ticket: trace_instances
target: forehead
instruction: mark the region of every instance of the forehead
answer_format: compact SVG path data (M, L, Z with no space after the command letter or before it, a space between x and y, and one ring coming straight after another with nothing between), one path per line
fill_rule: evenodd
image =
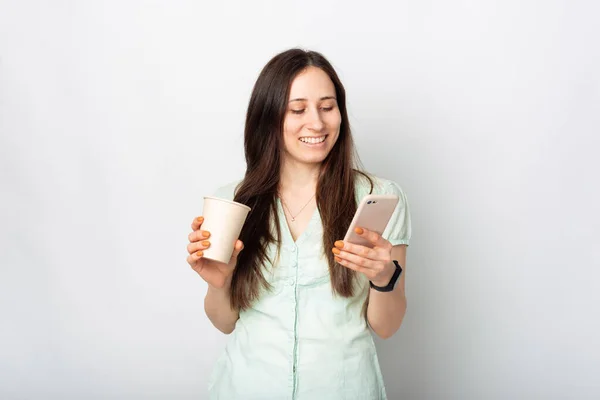
M335 86L329 77L322 69L310 66L306 69L296 76L291 85L290 90L290 99L303 98L309 100L321 99L322 97L335 96Z

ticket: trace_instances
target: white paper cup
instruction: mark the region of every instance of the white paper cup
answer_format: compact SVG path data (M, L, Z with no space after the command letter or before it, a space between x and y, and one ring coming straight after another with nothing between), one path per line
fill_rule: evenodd
M209 248L203 251L203 257L213 260L225 263L229 263L233 252L236 241L238 239L248 214L251 208L243 204L215 197L208 197L204 197L203 215L204 221L201 227L201 230L210 232L210 237L206 240L210 240L210 244Z

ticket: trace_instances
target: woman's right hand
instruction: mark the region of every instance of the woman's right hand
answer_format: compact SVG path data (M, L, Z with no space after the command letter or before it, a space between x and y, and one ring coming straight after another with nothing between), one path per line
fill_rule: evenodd
M210 285L218 289L222 289L231 282L231 278L237 262L237 258L243 247L243 243L239 240L236 241L233 253L229 263L224 263L209 259L203 258L203 251L210 246L210 232L203 231L200 229L204 221L203 217L198 217L191 223L192 231L188 236L189 242L187 248L189 255L186 260L194 270Z

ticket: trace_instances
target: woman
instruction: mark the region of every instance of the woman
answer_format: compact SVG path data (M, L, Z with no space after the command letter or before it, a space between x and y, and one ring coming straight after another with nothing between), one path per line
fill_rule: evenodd
M204 306L206 314L216 328L231 336L209 379L210 396L214 399L361 399L386 399L386 393L370 328L383 339L392 336L400 326L406 310L405 273L398 274L405 266L406 250L411 234L410 214L406 197L401 188L393 182L365 174L355 169L354 147L347 116L344 88L331 64L319 53L294 49L276 55L262 70L251 95L245 125L245 152L247 168L244 179L223 187L215 195L249 205L251 210L228 265L202 258L203 250L210 246L210 232L201 231L202 217L195 218L188 240L189 264L209 284ZM360 200L369 192L398 195L400 200L391 221L382 236L358 227L357 232L376 245L373 249L342 242ZM389 284L393 291L380 291Z

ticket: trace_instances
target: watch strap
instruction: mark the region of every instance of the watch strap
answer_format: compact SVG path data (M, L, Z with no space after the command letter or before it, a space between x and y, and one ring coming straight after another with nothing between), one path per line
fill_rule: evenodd
M396 268L394 273L390 281L386 286L382 287L374 285L370 280L370 287L374 289L375 290L382 292L389 292L393 291L398 280L403 270L401 266L399 264L397 260L393 260L393 262Z

